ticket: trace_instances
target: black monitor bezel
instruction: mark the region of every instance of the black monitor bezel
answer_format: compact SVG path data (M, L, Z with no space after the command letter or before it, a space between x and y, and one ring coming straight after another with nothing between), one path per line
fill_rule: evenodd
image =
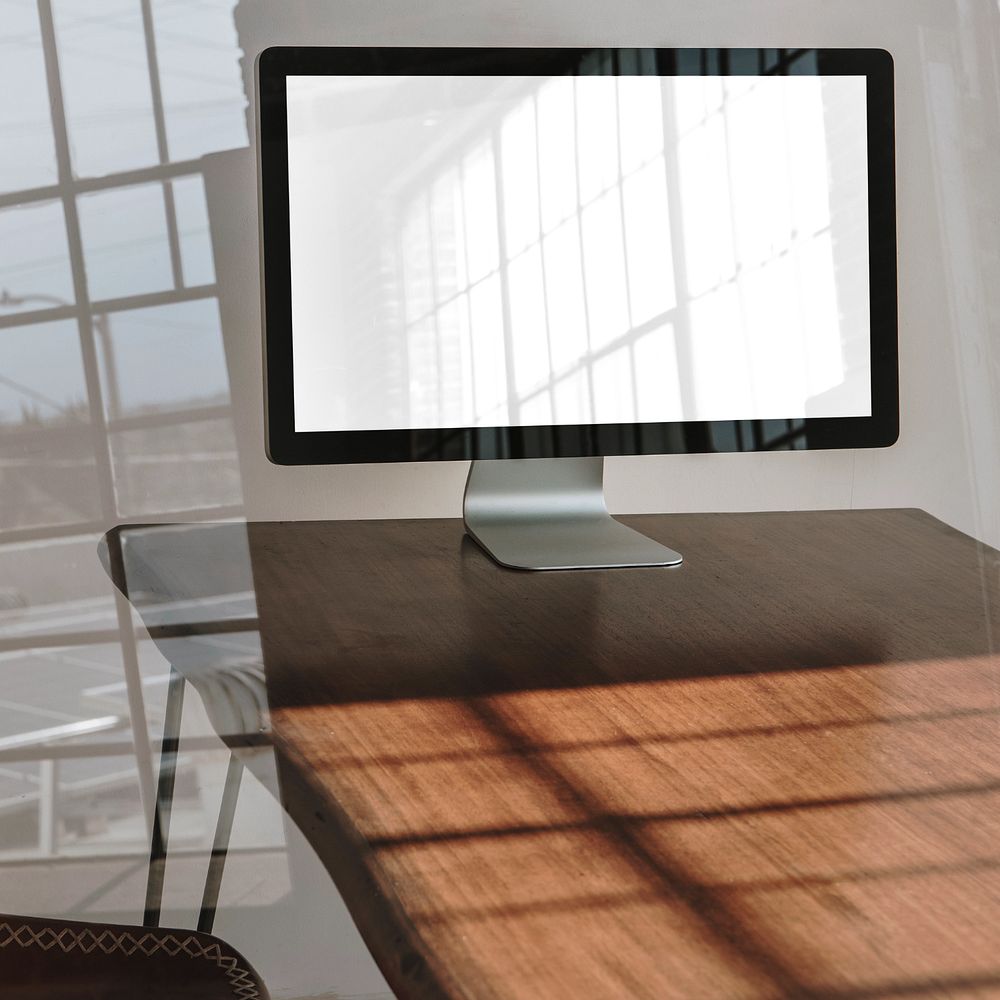
M259 197L261 228L265 385L265 448L270 461L282 465L366 463L509 458L537 458L775 450L781 448L866 448L890 446L899 436L893 60L883 49L662 49L337 47L272 47L261 52L256 61ZM653 53L657 75L736 75L755 74L864 75L867 81L872 416L788 420L789 432L768 438L749 426L760 421L704 421L516 427L314 431L294 430L286 83L287 75L547 75L576 74L585 63L591 76L595 60L619 75L629 75L640 53Z

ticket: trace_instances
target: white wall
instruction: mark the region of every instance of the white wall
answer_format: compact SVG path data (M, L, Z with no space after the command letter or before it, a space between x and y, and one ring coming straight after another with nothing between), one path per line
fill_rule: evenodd
M1000 131L997 70L1000 33L998 0L657 0L574 0L506 0L346 1L321 5L310 0L242 1L236 11L249 94L253 60L260 49L274 44L765 46L884 47L893 54L896 65L901 414L900 442L884 451L614 458L606 462L606 493L613 512L917 506L995 545L1000 544L1000 458L997 396L1000 326ZM466 463L302 468L271 467L264 456L260 384L256 190L252 149L209 157L206 178L221 293L221 307L241 451L248 518L345 518L459 516Z

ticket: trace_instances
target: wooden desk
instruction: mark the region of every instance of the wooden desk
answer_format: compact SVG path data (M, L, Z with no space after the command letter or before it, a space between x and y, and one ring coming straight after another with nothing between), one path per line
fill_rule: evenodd
M681 569L528 574L498 569L463 536L456 521L252 524L250 536L275 740L281 754L285 801L331 869L380 965L400 997L589 998L1000 996L1000 674L993 650L998 621L997 555L919 511L646 516L623 519L685 554Z

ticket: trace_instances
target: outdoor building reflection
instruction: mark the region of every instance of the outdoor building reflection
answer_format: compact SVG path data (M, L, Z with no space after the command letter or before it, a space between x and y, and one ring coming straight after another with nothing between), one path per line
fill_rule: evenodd
M84 843L72 830L94 829L130 813L135 845L147 838L153 796L150 746L162 709L162 661L134 635L127 603L113 596L94 556L101 531L132 519L235 517L241 511L241 492L199 159L204 152L247 144L231 2L213 9L135 0L117 0L99 15L74 3L46 1L5 6L0 39L0 305L0 648L8 691L23 692L2 709L0 740L35 749L53 742L62 758L56 778L52 760L5 768L11 799L4 806L3 851L33 850L29 828L38 827L38 844L49 854ZM96 718L121 741L117 757L69 759L84 730L97 739ZM200 112L180 99L184 73L196 73L199 89L214 88L215 99ZM87 822L76 822L71 803L82 796L90 803ZM52 688L61 691L59 706L48 703Z

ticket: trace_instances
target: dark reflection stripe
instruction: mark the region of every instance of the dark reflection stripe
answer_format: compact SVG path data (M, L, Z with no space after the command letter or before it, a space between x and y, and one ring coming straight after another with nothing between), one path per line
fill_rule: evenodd
M803 985L794 971L757 926L743 919L729 900L699 886L688 871L683 861L660 849L660 845L647 845L642 831L627 819L604 810L600 793L579 780L577 776L563 772L556 764L535 758L526 762L556 797L593 817L593 823L610 852L616 854L662 896L682 904L694 924L702 928L720 951L728 957L743 975L761 980L783 996L805 996ZM470 707L486 727L511 744L523 744L525 735L515 722L482 700L471 702Z
M1000 708L970 708L943 712L915 713L911 715L882 716L845 720L841 719L740 728L707 730L699 732L617 739L543 743L515 748L488 748L471 751L452 751L409 756L389 755L371 755L360 761L355 757L332 757L331 762L341 770L443 763L621 748L631 746L639 750L648 747L682 745L694 743L796 734L837 730L861 729L874 726L895 726L1000 716Z
M708 880L693 880L699 888L730 896L747 896L760 893L802 890L875 881L898 881L938 876L958 876L1000 871L1000 859L984 860L971 864L937 865L891 868L883 871L867 869L827 876L805 876L773 881L715 882ZM570 913L586 910L610 910L661 903L664 897L651 891L604 893L557 899L546 899L500 905L476 907L454 907L440 912L412 913L413 919L422 926L446 925L458 921L475 921L547 914Z
M503 920L513 917L575 912L583 910L617 910L637 906L648 906L663 902L663 896L657 892L597 893L563 899L536 899L521 903L509 903L498 906L460 906L434 912L412 914L414 921L423 926L449 925L458 921ZM827 876L807 876L763 882L714 882L695 878L691 883L704 890L733 897L750 896L758 893L803 890L873 881L888 882L942 875L957 876L1000 871L1000 859L991 859L970 864L917 866L910 868L889 868L882 871L868 869Z
M941 996L954 996L956 991L974 991L1000 988L1000 969L979 975L930 977L923 980L907 982L891 982L880 985L855 989L824 990L816 989L804 994L813 1000L884 1000L900 997Z
M492 828L488 827L410 835L367 838L369 845L375 849L391 849L468 840L516 837L601 828L610 824L638 827L660 823L701 822L807 811L816 811L888 803L926 801L969 796L983 796L1000 793L1000 779L980 784L966 784L926 789L902 790L860 795L772 802L751 805L715 808L701 808L666 812L634 814L605 811L591 813L592 818L578 821L531 824Z

